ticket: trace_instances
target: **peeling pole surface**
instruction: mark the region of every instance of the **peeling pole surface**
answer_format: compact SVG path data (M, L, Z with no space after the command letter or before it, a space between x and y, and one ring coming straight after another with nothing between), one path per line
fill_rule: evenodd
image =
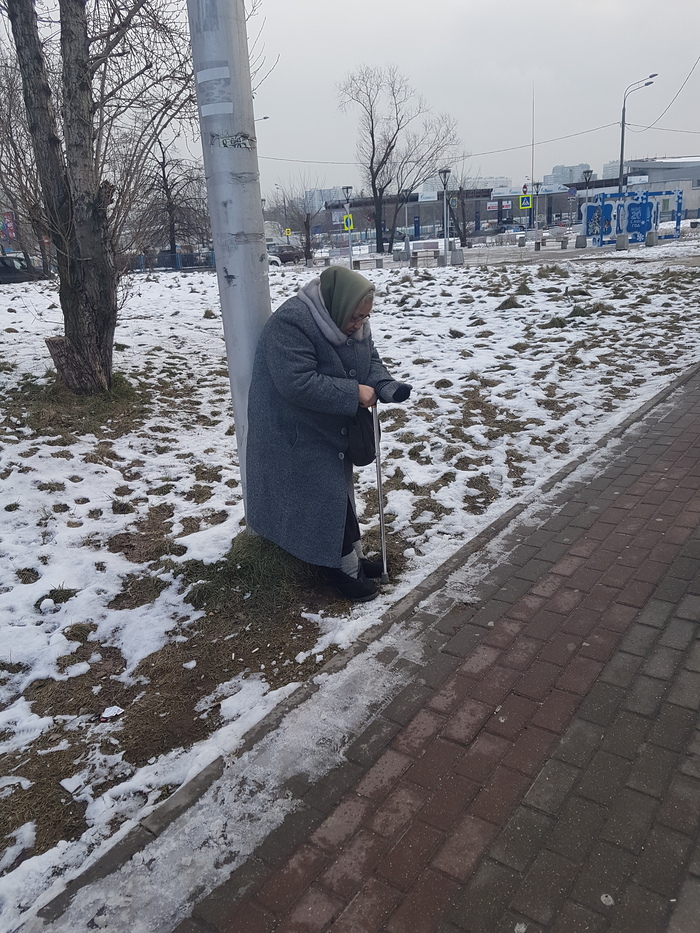
M248 429L247 404L255 350L262 327L271 314L267 255L262 211L244 0L188 0L188 11L208 200L216 262L242 484L244 508L246 504L245 449Z

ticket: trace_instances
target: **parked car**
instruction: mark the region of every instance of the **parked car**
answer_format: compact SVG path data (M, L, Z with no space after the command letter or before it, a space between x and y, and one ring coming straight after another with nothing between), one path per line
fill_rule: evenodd
M280 267L282 264L280 257L271 252L268 247L268 265L271 266Z
M294 243L278 242L267 243L268 256L277 256L282 264L294 263L301 262L304 258L304 250Z
M33 281L40 277L40 273L33 269L28 267L24 259L18 256L0 255L0 284Z

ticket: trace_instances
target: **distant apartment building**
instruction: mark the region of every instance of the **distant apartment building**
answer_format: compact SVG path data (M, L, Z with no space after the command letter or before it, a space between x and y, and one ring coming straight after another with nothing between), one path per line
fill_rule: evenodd
M545 186L554 185L570 185L585 181L584 175L584 171L590 170L590 165L586 163L581 163L577 165L558 165L553 167L551 173L543 175L543 183ZM594 173L590 178L594 179L597 177Z

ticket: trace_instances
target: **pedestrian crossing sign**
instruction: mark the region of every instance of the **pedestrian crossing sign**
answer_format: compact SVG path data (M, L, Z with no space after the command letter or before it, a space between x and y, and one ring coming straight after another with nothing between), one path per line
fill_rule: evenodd
M531 195L521 195L519 198L519 205L521 210L526 210L532 208L532 199Z

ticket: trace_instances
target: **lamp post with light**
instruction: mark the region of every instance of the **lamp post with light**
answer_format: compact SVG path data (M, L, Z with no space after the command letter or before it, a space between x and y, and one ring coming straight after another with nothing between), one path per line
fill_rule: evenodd
M344 186L342 188L345 200L345 210L346 216L350 217L350 198L352 190L352 186ZM352 248L352 231L350 226L347 230L348 236L348 244L349 266L352 270L353 263Z
M535 194L535 229L539 229L538 210L538 200L539 192L541 188L542 184L540 181L533 181L533 187Z
M404 237L404 250L407 261L410 259L410 239L408 231L408 203L411 193L411 189L403 189L401 195L404 201L404 226L405 230Z
M588 214L587 210L589 202L589 185L593 173L591 169L583 170L583 174L586 185L586 195L583 219L582 234L587 236L588 220Z
M444 245L444 263L446 268L448 264L447 254L448 256L448 216L447 193L447 188L449 177L452 171L448 168L441 168L438 173L443 186L443 223Z
M629 94L641 89L654 83L652 79L659 75L657 73L653 73L645 78L633 83L626 88L623 97L623 102L621 118L621 136L620 159L619 169L618 192L622 195L624 184L624 151L625 133L626 111L626 100Z

